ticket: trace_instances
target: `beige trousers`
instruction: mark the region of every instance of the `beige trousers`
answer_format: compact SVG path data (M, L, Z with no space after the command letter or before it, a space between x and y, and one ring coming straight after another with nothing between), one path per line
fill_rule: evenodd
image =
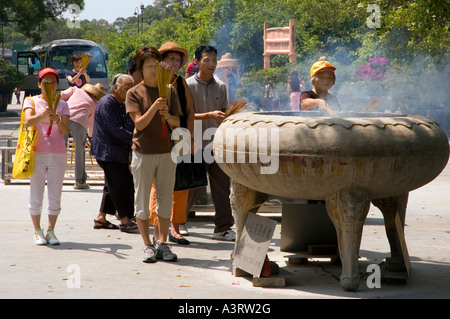
M159 216L166 219L170 218L172 210L172 198L175 179L176 167L176 163L172 161L170 153L158 154L142 154L133 150L132 156L131 171L134 179L135 197L135 216L140 219L145 220L149 218L150 214L149 210L150 202L150 196L153 180L155 181L155 189L157 206L156 211Z

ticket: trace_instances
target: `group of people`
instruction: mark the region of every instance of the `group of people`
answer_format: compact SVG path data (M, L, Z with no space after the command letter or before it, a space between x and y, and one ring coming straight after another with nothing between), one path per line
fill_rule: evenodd
M291 70L288 85L288 90L290 93L290 106L292 111L317 109L322 111L326 111L326 108L330 107L336 110L340 110L340 106L336 96L330 93L329 91L335 82L335 72L336 68L322 57L312 65L310 72L311 84L313 85L313 89L305 91L305 85L303 80L299 78L297 70Z
M194 136L194 119L202 121L202 130L218 127L225 116L224 110L228 107L227 85L214 77L218 61L216 47L201 44L196 50L194 62L199 70L186 80L174 74L188 62L188 52L173 42L167 42L158 49L148 46L139 49L129 61L127 74L119 74L114 77L111 93L107 94L100 85L85 84L80 88L72 87L63 92L55 113L47 103L43 83L49 83L56 93L59 79L56 71L49 68L41 70L38 77L38 83L42 94L27 99L24 103L25 125L35 127L37 132L35 146L35 166L30 182L30 198L29 209L35 230L34 238L37 245L59 244L54 229L61 207L61 195L66 165L66 145L63 137L70 131L75 139L75 135L83 136L89 135L91 143L90 152L104 172L105 182L99 212L94 222L94 228L120 229L126 232L140 232L144 245L142 261L150 263L158 260L175 261L177 256L168 244L168 240L184 246L190 242L181 235L180 228L185 223L190 204L195 197L196 189L174 191L174 187L177 163L171 159L171 152L174 145L169 131L181 126L187 129ZM234 223L229 199L230 191L230 178L214 163L204 165L208 175L215 212L213 239L233 241L236 235L231 228ZM172 84L167 97L160 97L158 89L157 66L162 61L172 70ZM40 225L44 189L46 181L48 186L48 207L49 227L45 236ZM199 151L206 145L205 141L191 141L191 153ZM121 225L117 226L107 220L106 215L117 215ZM57 123L49 136L45 134L50 122ZM86 182L84 175L75 177L82 187ZM154 226L153 237L150 239L150 223ZM80 109L82 100L86 103L84 113ZM78 104L78 108L71 108L71 104ZM87 114L91 121L83 121ZM82 144L78 147L85 151Z

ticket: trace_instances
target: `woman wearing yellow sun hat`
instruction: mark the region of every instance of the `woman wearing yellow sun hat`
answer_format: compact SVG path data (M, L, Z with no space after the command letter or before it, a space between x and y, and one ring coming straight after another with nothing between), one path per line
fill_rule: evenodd
M332 64L324 60L320 60L313 64L310 71L311 82L314 86L312 90L306 91L301 94L300 101L301 110L308 110L316 108L325 111L329 107L336 110L340 110L340 106L336 97L332 94L328 92L335 83L335 76L334 72L336 69Z

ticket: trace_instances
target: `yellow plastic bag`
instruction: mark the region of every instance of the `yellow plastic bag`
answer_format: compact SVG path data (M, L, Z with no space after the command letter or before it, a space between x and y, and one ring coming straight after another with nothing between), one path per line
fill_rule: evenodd
M35 139L36 131L33 126L33 129L29 129L23 124L24 120L24 113L22 108L20 127L16 151L15 154L12 175L12 177L16 179L22 179L27 178L31 176L33 172L34 156L33 144ZM34 99L30 98L34 109L35 109Z

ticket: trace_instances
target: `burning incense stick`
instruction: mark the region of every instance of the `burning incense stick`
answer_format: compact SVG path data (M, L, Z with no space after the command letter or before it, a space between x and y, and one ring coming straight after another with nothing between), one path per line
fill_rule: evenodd
M241 111L245 109L249 106L248 102L244 99L238 99L233 105L229 105L225 112L225 116L228 117Z
M373 97L367 104L363 109L361 112L365 113L366 112L373 112L379 106L381 102L380 101L377 97Z
M326 105L326 108L325 109L328 114L332 117L335 118L339 118L339 117L336 112L331 109L325 101Z

